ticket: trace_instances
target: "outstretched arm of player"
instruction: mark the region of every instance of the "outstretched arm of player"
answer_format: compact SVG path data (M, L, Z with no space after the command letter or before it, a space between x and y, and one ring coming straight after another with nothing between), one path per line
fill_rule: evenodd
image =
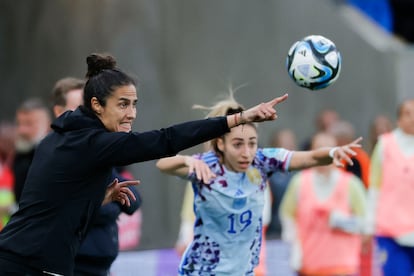
M174 175L181 176L187 176L195 173L198 180L202 180L205 183L210 183L211 179L215 177L215 175L210 169L207 164L203 161L190 156L176 155L176 156L159 159L156 164L157 168L161 170L162 172Z
M359 138L348 144L342 146L334 147L324 147L309 151L297 151L293 152L289 168L291 170L298 170L312 167L316 166L333 164L338 167L343 167L342 160L345 160L348 164L353 165L353 163L350 157L356 155L356 154L353 148L360 148L361 146L362 137Z

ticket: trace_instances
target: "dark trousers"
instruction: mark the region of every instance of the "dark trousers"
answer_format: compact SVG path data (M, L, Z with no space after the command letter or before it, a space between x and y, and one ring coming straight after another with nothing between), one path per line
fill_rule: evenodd
M3 258L0 258L0 276L45 276L45 275L42 271L29 267L26 265L21 263L17 263Z

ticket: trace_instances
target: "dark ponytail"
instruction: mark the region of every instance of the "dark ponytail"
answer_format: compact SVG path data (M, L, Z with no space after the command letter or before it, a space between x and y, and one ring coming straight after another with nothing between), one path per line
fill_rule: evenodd
M104 70L109 69L115 69L116 64L116 60L111 56L109 55L93 54L92 54L87 57L86 61L88 66L86 76L88 78L90 78L100 73Z

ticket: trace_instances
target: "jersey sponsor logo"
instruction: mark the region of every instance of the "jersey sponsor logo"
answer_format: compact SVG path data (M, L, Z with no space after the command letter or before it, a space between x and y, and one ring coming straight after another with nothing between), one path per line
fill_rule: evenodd
M257 168L253 168L253 167L248 169L247 173L246 173L250 182L251 183L255 185L260 185L262 182L262 177L259 170Z

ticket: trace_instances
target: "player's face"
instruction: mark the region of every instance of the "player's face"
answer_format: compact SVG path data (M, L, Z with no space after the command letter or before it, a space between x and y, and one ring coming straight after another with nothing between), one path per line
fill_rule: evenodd
M406 102L401 106L400 113L398 120L398 126L406 133L412 135L414 135L414 99Z
M244 172L248 169L252 162L255 156L257 150L258 144L258 137L256 129L250 125L240 125L240 126L232 128L231 132L225 135L224 139L219 139L217 145L219 149L223 152L223 162L227 169L237 172Z
M97 105L98 107L94 109L97 111L97 115L101 120L105 126L107 130L114 132L130 132L132 128L132 124L136 116L137 93L134 85L126 85L117 88L107 99L106 106Z

